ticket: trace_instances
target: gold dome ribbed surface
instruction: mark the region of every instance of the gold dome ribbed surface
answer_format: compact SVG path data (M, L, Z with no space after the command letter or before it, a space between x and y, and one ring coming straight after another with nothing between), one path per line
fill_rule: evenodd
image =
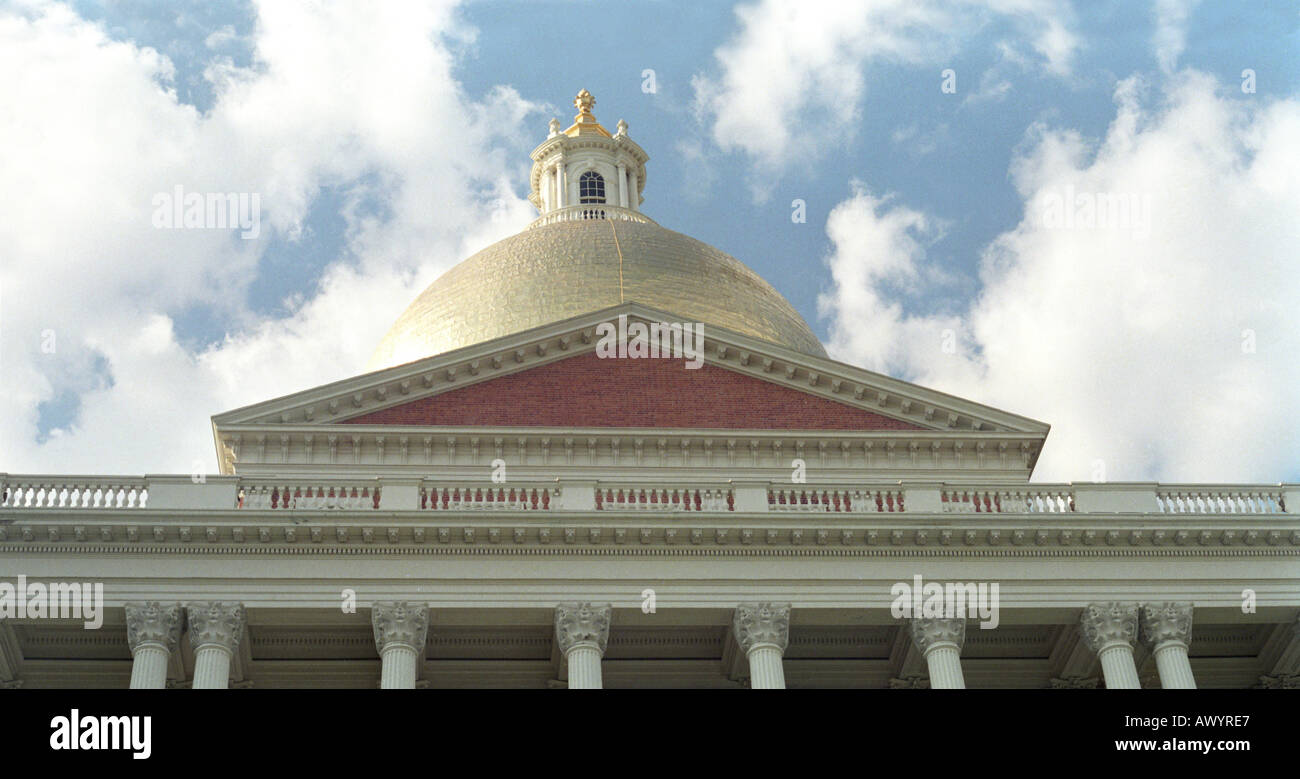
M795 309L761 277L734 258L702 242L654 224L620 220L592 219L536 226L499 242L466 259L429 285L397 320L373 354L368 369L375 370L450 351L627 302L636 302L678 316L683 321L712 325L821 357L827 353Z

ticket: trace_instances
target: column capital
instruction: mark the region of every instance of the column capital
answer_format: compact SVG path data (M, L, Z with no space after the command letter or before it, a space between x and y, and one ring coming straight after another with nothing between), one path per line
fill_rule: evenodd
M916 617L910 621L911 638L924 657L932 648L946 644L953 644L959 651L964 645L966 626L966 619L961 617L945 618Z
M402 602L377 602L372 605L372 623L377 651L382 655L386 649L392 646L406 646L418 653L422 652L426 642L429 619L427 606L418 603Z
M1140 621L1143 640L1155 650L1171 642L1188 647L1191 641L1193 617L1193 604L1188 602L1143 603L1140 612Z
M1136 640L1138 629L1138 605L1134 603L1110 602L1099 602L1086 605L1081 613L1081 630L1085 643L1096 654L1100 655L1102 651L1113 645L1122 644L1131 648Z
M190 602L186 607L191 645L196 650L205 645L218 645L233 654L237 652L246 621L246 611L243 603L221 602Z
M1050 680L1049 684L1051 689L1097 689L1100 681L1097 677L1091 677L1071 676L1069 677L1055 677Z
M607 645L613 604L602 604L598 605L587 602L558 603L555 610L555 634L557 643L562 654L567 655L574 647L585 644L595 646L603 657Z
M783 654L788 645L791 604L765 603L740 603L735 610L733 618L733 631L737 642L747 654L756 646L767 644L776 646Z
M1277 674L1275 675L1260 675L1254 689L1300 689L1300 674Z
M180 603L141 602L125 603L128 644L133 654L142 644L154 643L163 645L168 653L174 652L178 645L182 622L182 612Z

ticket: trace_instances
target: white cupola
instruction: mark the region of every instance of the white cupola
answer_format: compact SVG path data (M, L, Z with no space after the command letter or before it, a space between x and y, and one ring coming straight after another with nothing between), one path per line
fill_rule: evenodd
M614 209L639 210L645 183L645 165L649 156L627 136L627 123L620 119L613 136L598 122L591 111L596 101L584 88L573 101L578 111L570 128L561 130L558 118L550 120L548 138L532 152L531 189L529 200L544 217L605 218L614 215L608 212Z

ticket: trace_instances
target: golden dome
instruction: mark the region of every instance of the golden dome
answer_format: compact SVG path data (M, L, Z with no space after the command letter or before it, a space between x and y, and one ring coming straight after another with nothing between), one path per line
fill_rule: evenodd
M817 356L825 356L824 348L800 315L766 281L736 259L700 241L659 226L639 213L606 207L612 219L580 219L547 224L545 217L523 232L493 244L450 269L420 294L388 331L369 362L368 370L377 370L453 350L631 301L678 316L685 322L701 322Z

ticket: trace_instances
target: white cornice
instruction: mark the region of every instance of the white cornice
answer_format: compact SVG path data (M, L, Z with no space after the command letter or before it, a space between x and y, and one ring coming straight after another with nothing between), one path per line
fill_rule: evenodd
M51 510L38 518L18 516L0 527L0 554L138 555L387 555L643 557L800 557L1140 559L1269 558L1300 559L1300 522L1290 517L1267 518L1250 515L1152 520L1148 515L1054 516L1047 524L1037 515L1001 516L899 514L847 519L738 513L648 515L644 512L612 510L597 512L599 516L533 511L466 512L427 510L415 512L374 511L348 517L324 511L240 510L174 512L149 509L128 518L109 511L90 511L72 518Z

